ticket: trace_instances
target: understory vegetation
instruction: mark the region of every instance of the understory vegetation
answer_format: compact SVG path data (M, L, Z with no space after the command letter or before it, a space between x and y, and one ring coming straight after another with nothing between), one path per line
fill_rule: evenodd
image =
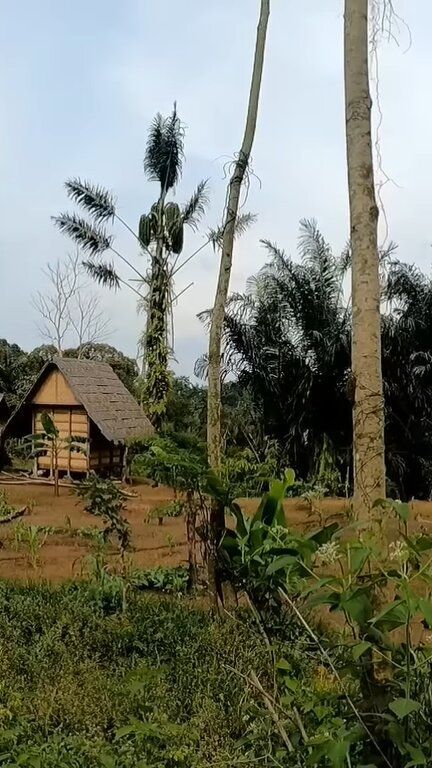
M216 619L204 608L170 598L135 597L126 614L121 613L121 598L99 587L71 584L56 588L45 586L22 587L0 584L0 765L5 766L40 766L44 768L131 768L148 766L197 768L213 765L229 766L242 763L251 746L241 740L247 732L266 748L265 715L261 732L254 733L253 723L260 724L253 693L238 684L251 667L266 680L270 672L267 651L255 633L239 618Z
M282 249L267 241L263 245L269 262L249 280L244 293L231 295L225 318L224 380L222 390L223 481L239 496L254 496L266 489L266 480L291 465L303 483L295 491L297 495L317 487L326 495L350 495L352 491L352 401L354 384L351 374L351 310L343 289L350 263L350 251L335 255L314 221L304 221L301 225L299 244L300 263L291 259ZM429 447L431 440L431 322L432 283L429 276L413 266L397 259L394 245L381 255L383 312L381 325L386 426L387 495L405 499L429 499L432 491L432 466ZM198 359L195 373L203 379L203 385L192 384L186 377L170 377L162 436L204 457L206 449L206 386L207 358ZM28 354L4 340L0 342L0 391L4 391L11 407L15 407L45 362L55 354L55 349L45 345ZM140 397L141 382L135 362L107 344L93 344L81 350L81 357L108 361L130 390ZM144 474L145 462L134 458L133 473ZM65 350L65 356L77 353Z

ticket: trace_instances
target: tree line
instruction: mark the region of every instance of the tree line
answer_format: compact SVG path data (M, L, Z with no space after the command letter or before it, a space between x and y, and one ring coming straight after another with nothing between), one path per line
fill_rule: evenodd
M378 210L375 198L368 54L375 21L388 12L386 4L375 3L372 20L368 0L344 0L345 111L350 228L351 303L345 307L336 276L318 274L320 303L304 307L305 312L317 311L316 321L331 322L325 313L330 310L338 339L326 338L322 351L317 349L319 335L308 339L309 348L303 357L284 323L283 312L287 301L296 302L297 283L293 295L287 299L277 291L267 301L281 305L277 315L281 338L288 345L266 371L267 385L260 378L260 363L247 361L242 377L251 369L250 384L255 401L259 393L263 404L265 431L286 443L293 461L305 471L325 444L347 477L346 485L353 488L355 515L370 517L375 499L386 494L384 431L387 438L388 475L406 495L411 493L420 476L423 494L428 470L421 450L421 472L407 469L410 460L400 446L403 428L416 437L416 449L428 427L423 418L421 429L415 427L411 418L403 418L401 403L392 390L384 391L382 368L394 370L398 365L387 352L392 337L392 350L401 342L393 328L399 308L381 319L380 255L377 246ZM223 441L222 414L222 377L227 358L236 356L234 337L239 320L233 299L228 300L235 239L254 218L240 211L241 193L250 178L250 160L257 125L270 11L270 0L260 0L252 74L243 140L231 164L226 200L220 226L207 232L203 244L182 259L187 224L195 230L201 223L209 201L206 180L200 181L192 197L181 206L171 198L182 177L185 132L175 105L170 116L157 115L150 126L143 164L146 181L158 184L155 202L134 226L120 216L114 194L97 184L74 177L66 182L67 196L80 210L55 215L54 223L80 247L82 266L94 280L114 290L125 286L135 294L146 318L141 338L143 385L140 399L159 431L166 424L172 335L170 331L173 306L188 286L177 292L173 281L179 270L207 245L213 245L220 254L219 277L212 310L208 315L209 332L207 416L207 449L210 468L219 471ZM144 260L137 267L115 244L116 225L126 227ZM320 390L333 388L330 412L321 414ZM213 523L222 528L222 509L214 510ZM287 355L293 359L293 370L288 374L283 363ZM268 401L268 392L276 386L277 400ZM331 412L337 427L325 424ZM385 291L391 290L395 266ZM129 276L119 272L119 266L129 269ZM319 378L313 370L324 365ZM276 290L278 281L267 281ZM351 409L354 429L349 427ZM271 353L263 346L262 356Z

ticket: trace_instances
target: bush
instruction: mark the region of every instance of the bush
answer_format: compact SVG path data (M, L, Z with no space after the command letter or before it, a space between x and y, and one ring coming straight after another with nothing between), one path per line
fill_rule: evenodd
M126 615L119 614L110 594L89 585L68 584L54 589L44 585L27 587L0 583L0 750L2 765L40 766L44 768L84 768L156 766L160 768L203 768L215 764L228 768L244 730L244 713L253 703L253 696L238 682L252 665L265 679L268 674L267 652L260 641L241 621L215 619L210 612L192 606L187 598L180 603L167 597L161 600L150 595L136 596Z

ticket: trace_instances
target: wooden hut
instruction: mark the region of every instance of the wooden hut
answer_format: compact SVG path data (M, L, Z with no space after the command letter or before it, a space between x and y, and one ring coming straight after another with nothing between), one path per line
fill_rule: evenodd
M154 429L136 401L107 363L69 358L56 358L46 364L26 396L5 426L2 438L17 437L42 432L41 416L44 411L50 415L59 432L59 437L62 441L58 455L58 471L68 473L83 473L92 470L98 472L115 473L120 471L123 464L126 439L137 437L145 437L153 434ZM35 471L52 470L52 456L47 453L36 458ZM85 442L85 452L71 451L66 440L71 437L77 437Z

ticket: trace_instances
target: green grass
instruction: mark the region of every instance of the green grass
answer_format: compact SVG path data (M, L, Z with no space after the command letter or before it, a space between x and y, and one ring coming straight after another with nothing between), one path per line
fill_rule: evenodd
M233 765L233 754L239 755L239 741L244 734L246 717L253 701L240 676L251 668L266 679L268 659L267 652L255 634L234 618L219 619L187 599L178 600L148 595L134 597L126 615L121 615L118 595L87 584L70 584L59 587L39 586L17 586L0 582L0 766L31 766L35 768L133 768L198 768Z

